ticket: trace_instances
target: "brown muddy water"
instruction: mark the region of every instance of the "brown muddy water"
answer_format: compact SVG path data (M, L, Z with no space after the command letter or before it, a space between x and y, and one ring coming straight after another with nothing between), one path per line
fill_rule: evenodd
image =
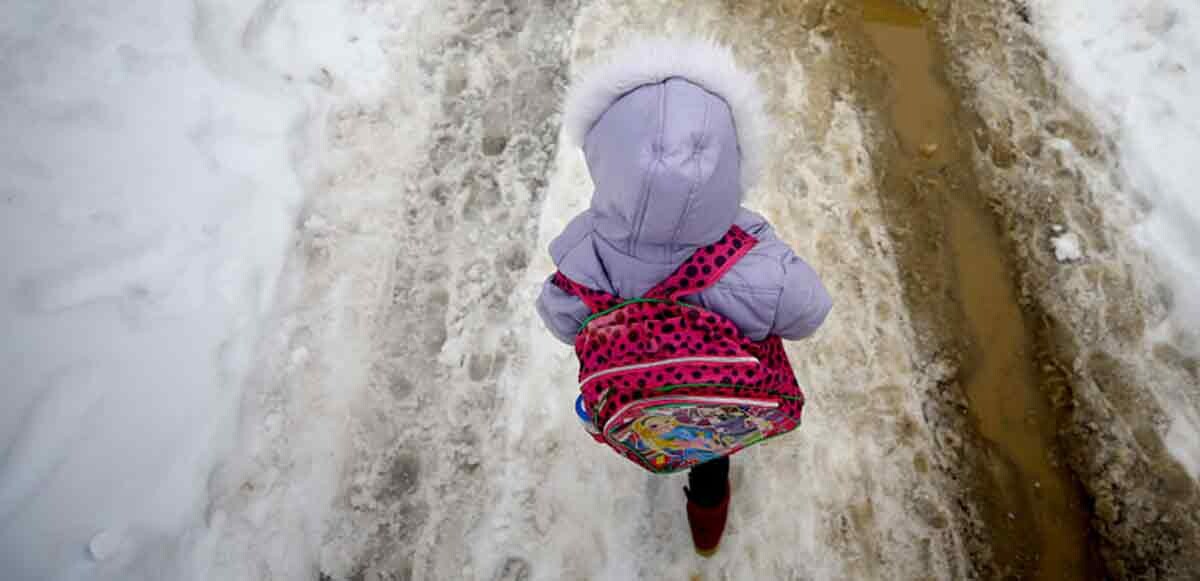
M956 342L966 351L960 377L970 416L987 449L980 478L992 480L974 488L982 505L994 556L1006 577L1046 579L1087 579L1102 576L1089 543L1087 506L1071 473L1057 457L1055 410L1041 389L1033 339L1018 301L1004 244L972 173L963 130L956 124L956 99L939 73L942 63L931 39L932 25L918 12L888 0L861 1L862 29L883 62L887 79L884 93L888 122L898 142L885 170L891 182L908 181L931 219L941 220L940 239L931 243L946 255L946 260L926 263L924 277L944 277L943 285L958 304L960 325L969 336Z

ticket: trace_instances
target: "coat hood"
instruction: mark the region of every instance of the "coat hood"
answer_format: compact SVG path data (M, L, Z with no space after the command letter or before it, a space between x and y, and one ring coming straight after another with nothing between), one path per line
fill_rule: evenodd
M762 166L761 137L765 123L761 95L752 77L738 69L728 49L703 41L645 41L620 52L612 59L579 79L569 90L563 118L567 137L582 147L595 188L590 211L595 231L618 250L640 259L669 261L720 238L734 222L744 190L753 184Z

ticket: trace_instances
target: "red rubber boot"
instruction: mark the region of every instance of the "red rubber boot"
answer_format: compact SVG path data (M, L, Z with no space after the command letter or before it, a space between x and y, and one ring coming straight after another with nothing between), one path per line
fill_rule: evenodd
M702 507L689 499L687 503L687 515L695 548L698 554L705 557L710 557L715 553L726 525L730 496L727 492L720 504L713 507Z
M729 464L727 457L698 466L689 473L689 486L684 488L687 499L687 515L695 548L698 554L708 557L716 552L726 524L729 504L731 496L728 475Z

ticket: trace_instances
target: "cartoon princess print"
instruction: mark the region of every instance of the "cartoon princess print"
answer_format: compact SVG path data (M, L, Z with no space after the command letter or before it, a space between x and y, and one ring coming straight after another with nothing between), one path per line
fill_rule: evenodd
M725 441L708 429L681 423L673 416L644 416L633 423L632 429L647 446L673 456L678 455L685 461L703 462L718 457L712 450L725 448Z

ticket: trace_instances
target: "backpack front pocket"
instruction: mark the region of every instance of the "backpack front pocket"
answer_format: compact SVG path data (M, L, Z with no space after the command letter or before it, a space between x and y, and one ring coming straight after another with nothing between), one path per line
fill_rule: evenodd
M603 434L608 443L654 472L673 472L728 455L771 437L792 430L797 423L779 409L779 402L768 399L709 396L664 396L639 400L622 407L605 423Z

